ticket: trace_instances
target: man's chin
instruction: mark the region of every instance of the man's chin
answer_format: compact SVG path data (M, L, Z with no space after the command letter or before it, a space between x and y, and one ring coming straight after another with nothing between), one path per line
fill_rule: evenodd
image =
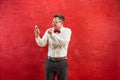
M58 29L58 27L56 26L52 26L55 28L53 29Z

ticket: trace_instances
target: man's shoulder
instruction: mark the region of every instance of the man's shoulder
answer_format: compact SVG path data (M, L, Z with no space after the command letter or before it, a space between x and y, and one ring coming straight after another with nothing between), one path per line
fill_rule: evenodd
M65 30L71 31L71 29L67 27L62 28Z

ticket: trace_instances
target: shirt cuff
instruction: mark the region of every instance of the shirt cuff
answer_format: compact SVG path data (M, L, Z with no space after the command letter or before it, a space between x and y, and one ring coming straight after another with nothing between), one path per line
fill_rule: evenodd
M40 36L39 36L34 39L37 41L41 40L40 39Z

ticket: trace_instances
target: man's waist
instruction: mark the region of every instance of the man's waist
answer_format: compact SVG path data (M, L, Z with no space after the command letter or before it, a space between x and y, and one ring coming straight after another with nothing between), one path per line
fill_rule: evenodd
M57 61L67 59L67 56L61 57L54 57L48 56L48 60Z

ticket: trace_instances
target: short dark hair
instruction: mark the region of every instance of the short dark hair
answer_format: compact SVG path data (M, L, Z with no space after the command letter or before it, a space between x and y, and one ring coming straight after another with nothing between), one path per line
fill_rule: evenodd
M54 17L55 19L57 17L64 22L65 21L65 17L63 15L59 14L55 14Z

